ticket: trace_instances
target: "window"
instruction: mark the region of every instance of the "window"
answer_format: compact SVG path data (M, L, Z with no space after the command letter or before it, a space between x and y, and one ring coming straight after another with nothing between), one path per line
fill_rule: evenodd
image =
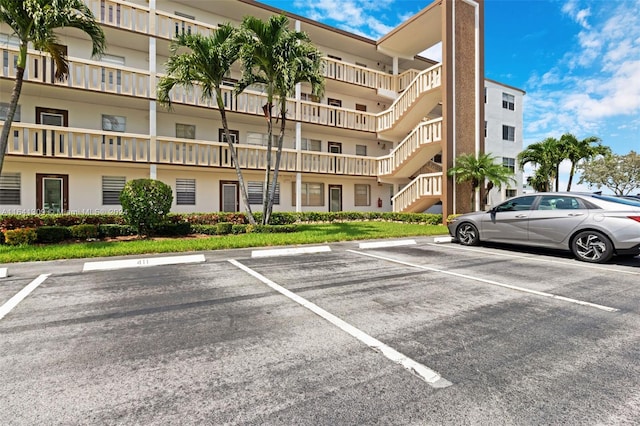
M341 61L342 59L343 58L334 55L328 54L327 57L335 60Z
M320 97L312 94L305 93L301 93L301 100L306 101L318 103L320 102Z
M356 102L355 107L356 111L365 112L367 111L367 106L363 104L357 104Z
M0 102L0 121L5 121L7 118L9 110L10 104L6 102ZM18 122L20 122L21 114L21 110L20 105L17 105L16 108L13 121Z
M502 159L502 163L504 167L508 168L511 172L515 173L515 158L511 158L503 157Z
M195 205L196 201L196 186L195 179L176 179L176 205Z
M366 184L354 184L354 195L355 193L354 202L354 206L370 206L371 204L370 191L370 185Z
M310 139L303 138L301 141L301 149L303 150L312 151L316 151L320 152L321 150L321 142L320 140Z
M515 141L515 127L511 126L504 125L502 126L503 132L503 140L511 141Z
M539 210L559 210L580 209L581 207L580 203L576 199L572 197L560 196L552 195L554 196L543 196L540 201L537 208Z
M194 139L195 139L196 131L196 127L195 125L176 123L175 127L176 135L177 138Z
M315 183L303 182L301 188L301 202L302 206L324 206L324 183ZM297 182L292 182L292 194L295 194L296 183ZM296 204L296 199L295 195L292 198L292 205L295 206Z
M517 194L517 190L515 189L506 189L505 194L507 198L511 198L516 196Z
M180 33L185 34L183 33L191 34L192 27L191 29L192 24L184 21L175 21L175 34L177 37ZM195 16L190 15L176 11L175 10L174 14L179 17L191 20L191 21L195 21Z
M367 68L367 65L356 61L355 64L355 65L360 67Z
M367 146L365 145L356 145L356 155L361 156L366 156L367 154Z
M515 99L514 95L503 93L502 96L502 106L504 109L508 109L513 111L515 108Z
M252 132L247 132L246 141L247 144L263 146L267 146L268 140L268 134L264 133ZM273 146L277 146L278 139L278 135L274 134L272 136Z
M263 204L264 200L264 182L248 182L247 187L248 192L249 204ZM273 205L280 205L280 183L277 182L274 197Z
M121 56L114 55L108 54L103 54L101 57L101 62L103 62L111 64L121 65L125 65L125 57Z
M125 185L126 181L126 177L102 176L102 205L119 205L120 203L119 196Z
M519 211L530 210L533 203L536 197L534 194L530 196L524 196L515 198L507 201L499 205L496 209L498 212L509 211Z
M238 143L239 137L239 131L237 130L229 130L230 136L233 144L234 143ZM219 141L221 142L225 142L227 141L226 136L224 129L219 129Z
M126 126L126 118L123 116L119 116L103 114L102 117L102 130L108 131L121 132L125 132Z
M4 173L0 175L0 205L21 205L21 177L20 173Z

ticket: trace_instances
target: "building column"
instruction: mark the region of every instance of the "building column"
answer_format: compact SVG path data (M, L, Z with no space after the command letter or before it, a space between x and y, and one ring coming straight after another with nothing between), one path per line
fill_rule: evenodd
M157 112L156 91L156 80L157 76L156 57L156 38L151 35L156 34L156 0L149 0L149 22L148 26L149 30L149 82L149 147L149 158L150 166L149 175L150 179L157 179Z
M455 165L455 159L462 154L470 154L477 155L484 152L484 103L483 98L484 76L484 0L445 0L442 7L443 49L443 133L444 139L442 156L443 160L443 221L449 214L473 211L480 204L482 193L476 199L476 206L471 206L471 186L469 182L458 184L446 172Z

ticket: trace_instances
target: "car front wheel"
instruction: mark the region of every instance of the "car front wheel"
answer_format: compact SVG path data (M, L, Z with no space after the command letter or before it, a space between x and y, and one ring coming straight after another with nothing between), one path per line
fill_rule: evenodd
M573 253L578 260L593 263L604 263L611 259L614 253L613 243L603 234L597 231L583 231L576 235L572 242L571 247Z
M456 233L456 237L459 242L463 245L471 246L478 245L480 240L478 230L473 224L469 223L463 223L458 226Z

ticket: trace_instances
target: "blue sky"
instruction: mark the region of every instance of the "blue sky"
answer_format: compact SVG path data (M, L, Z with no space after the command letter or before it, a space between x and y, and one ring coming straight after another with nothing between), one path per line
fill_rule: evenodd
M631 150L640 151L640 0L485 0L485 77L525 90L524 123L524 145L571 132L579 138L597 136L617 154L626 154ZM261 0L265 3L354 33L377 39L409 17L430 4L430 0Z

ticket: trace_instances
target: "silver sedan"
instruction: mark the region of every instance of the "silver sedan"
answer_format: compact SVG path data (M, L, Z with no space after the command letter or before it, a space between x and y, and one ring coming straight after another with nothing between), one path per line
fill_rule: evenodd
M464 245L477 245L482 241L504 243L569 250L580 260L595 263L607 262L614 255L631 257L640 254L640 200L636 201L604 195L554 192L530 194L512 198L486 212L477 212L460 215L452 219L447 226L454 240Z

